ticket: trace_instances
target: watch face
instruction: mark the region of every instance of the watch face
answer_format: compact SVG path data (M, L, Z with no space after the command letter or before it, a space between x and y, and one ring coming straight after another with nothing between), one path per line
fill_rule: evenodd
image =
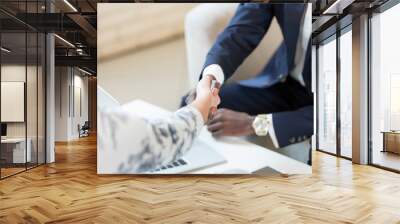
M261 115L257 116L253 123L253 127L256 134L256 135L260 136L264 136L267 135L268 131L268 118L265 116L259 116Z

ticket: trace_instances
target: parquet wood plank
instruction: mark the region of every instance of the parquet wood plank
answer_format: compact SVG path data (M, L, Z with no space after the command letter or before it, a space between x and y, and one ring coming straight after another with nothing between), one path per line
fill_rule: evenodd
M355 165L348 161L318 152L313 153L313 175L273 176L267 177L238 175L232 176L146 176L124 175L101 176L96 174L96 137L90 137L73 142L56 144L56 163L42 166L0 181L0 223L154 223L375 223L400 223L400 175L368 166Z

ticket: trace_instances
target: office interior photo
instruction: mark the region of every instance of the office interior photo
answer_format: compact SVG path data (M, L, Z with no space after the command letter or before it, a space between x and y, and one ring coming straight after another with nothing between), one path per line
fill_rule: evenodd
M56 33L50 37L46 32L50 30L59 29L57 24L44 24L49 19L40 17L46 14L50 8L54 9L54 15L64 9L56 7L59 2L33 1L2 1L1 6L2 19L1 28L1 97L1 133L2 137L1 152L1 178L5 178L41 165L55 161L54 150L54 144L58 142L64 142L77 139L95 130L95 122L90 122L90 119L97 120L89 115L89 109L94 115L96 110L95 103L96 87L95 66L95 55L92 56L94 63L87 63L90 59L91 47L95 46L95 40L89 45L84 37L75 32L70 32L63 34L74 37L74 45L63 36ZM79 57L88 59L84 61L76 61ZM61 18L54 18L55 22Z
M98 140L105 143L98 146L98 174L107 173L130 174L135 173L134 169L117 170L123 159L132 155L132 142L128 141L129 146L123 146L124 138L114 141L120 146L113 148L114 144L105 146L111 136L106 136L107 130L113 130L113 136L123 137L126 131L121 131L113 121L118 120L118 116L101 116L104 111L121 106L144 116L148 119L163 119L162 110L173 111L178 110L183 96L197 85L199 75L208 51L214 43L215 39L225 28L238 7L238 3L204 4L189 3L149 4L98 4L97 19L97 49L98 55L97 78L99 91L98 100L99 127L98 132ZM156 170L149 169L141 172L177 174L249 174L268 175L273 173L302 174L311 173L311 149L310 138L313 126L308 125L309 135L305 133L293 135L287 140L293 142L276 148L268 136L253 136L244 139L238 138L225 139L215 138L207 131L201 132L189 151L181 159L188 165L170 167L166 164L166 169ZM265 65L265 61L271 60L273 54L283 39L278 23L275 19L271 24L270 29L257 47L237 69L225 86L233 82L252 79ZM174 15L169 15L167 21L163 18L154 18L154 12L161 13L175 10ZM311 24L311 10L306 20ZM161 32L158 28L162 22L164 28ZM308 113L312 116L314 110L310 109ZM144 21L139 23L138 16ZM112 162L107 158L114 157ZM311 45L307 48L311 53ZM127 155L119 157L123 152ZM127 23L121 24L121 19ZM146 90L150 85L152 90ZM312 100L312 93L308 97ZM311 117L308 122L313 122Z
M400 104L398 98L400 91L400 66L396 56L400 49L400 32L396 29L400 16L400 3L396 0L361 1L347 0L323 0L309 1L312 5L312 88L314 95L314 134L311 140L311 156L303 160L312 164L312 174L290 175L284 171L261 177L257 175L180 176L97 175L97 103L98 69L109 75L104 78L116 81L111 85L98 80L123 103L132 99L123 91L123 87L131 87L130 93L141 94L144 83L130 85L130 65L140 70L143 80L166 66L172 67L177 80L166 87L168 80L163 74L155 78L162 81L151 86L170 92L158 98L140 95L145 99L169 110L177 106L176 96L183 95L189 86L197 82L198 61L189 59L196 53L187 48L189 30L196 29L187 21L194 12L207 11L230 19L238 4L192 2L178 8L165 7L159 10L144 10L135 14L126 7L107 8L107 3L135 4L135 1L102 0L1 0L0 5L0 73L1 89L0 199L0 223L202 223L400 223L400 191ZM272 55L283 36L275 20L266 38L265 52L255 54L254 58L263 54ZM138 21L145 24L127 37L119 36L121 29L130 28ZM151 57L157 64L151 71L143 66L143 62ZM271 3L304 3L305 1L272 0ZM107 44L109 51L98 51L98 44ZM270 167L283 167L277 161L270 159ZM114 32L99 33L100 27L106 27ZM242 70L257 66L256 59ZM117 68L126 68L124 73L112 72ZM104 17L99 21L98 14L101 7ZM204 24L209 29L222 24ZM164 26L162 36L154 35ZM212 42L217 33L208 36ZM177 59L173 64L165 59ZM217 8L226 11L212 11Z

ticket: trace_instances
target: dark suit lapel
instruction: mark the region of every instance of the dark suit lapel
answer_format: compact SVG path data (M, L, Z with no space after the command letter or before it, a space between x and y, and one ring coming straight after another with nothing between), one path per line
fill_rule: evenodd
M306 4L279 4L274 7L274 13L276 17L281 28L284 39L287 49L287 55L289 70L293 69L294 60L296 52L297 44L299 37L301 33L302 24L301 24L304 14Z
M305 82L307 89L311 91L311 82L312 76L311 63L312 65L311 57L312 57L311 53L312 49L311 42L311 38L310 38L305 56L303 69L302 73L304 82Z

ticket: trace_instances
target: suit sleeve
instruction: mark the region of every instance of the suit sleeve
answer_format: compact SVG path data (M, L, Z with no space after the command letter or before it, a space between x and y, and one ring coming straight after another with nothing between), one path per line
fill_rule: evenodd
M232 76L232 75L245 59L258 45L264 36L270 25L273 16L272 9L270 4L242 3L239 6L235 14L228 25L222 33L218 36L216 41L206 56L206 61L203 70L210 65L215 64L221 66L225 77L225 80Z
M313 135L313 106L307 106L297 110L275 113L272 114L272 118L274 131L276 137L280 148L285 146L303 141L309 138Z

